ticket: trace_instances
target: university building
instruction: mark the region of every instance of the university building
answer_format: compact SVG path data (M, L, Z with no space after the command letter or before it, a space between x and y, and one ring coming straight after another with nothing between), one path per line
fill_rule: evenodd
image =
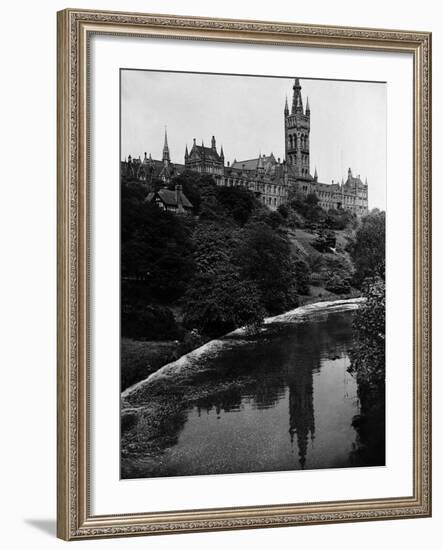
M256 158L230 162L225 162L223 147L217 150L216 139L212 136L210 147L197 144L195 138L190 151L186 145L183 164L171 163L166 131L164 141L162 160L155 160L145 153L143 160L129 157L121 163L122 176L127 180L143 181L148 184L154 180L160 179L167 185L173 177L185 171L194 171L200 173L210 174L219 186L242 186L252 191L263 204L273 210L288 202L289 197L297 193L305 196L312 193L316 194L322 207L327 210L333 208L349 210L359 216L368 213L368 187L367 180L363 183L359 175L355 177L349 167L346 181L327 183L319 181L317 170L311 176L310 165L310 136L311 112L308 98L304 109L300 83L297 77L294 83L291 110L286 99L283 115L284 122L285 156L283 160L274 157L273 153L266 155L259 154ZM174 194L182 204L163 205L164 208L177 211L186 203L186 211L190 211L189 202L179 188ZM162 204L158 194L151 193L148 198Z

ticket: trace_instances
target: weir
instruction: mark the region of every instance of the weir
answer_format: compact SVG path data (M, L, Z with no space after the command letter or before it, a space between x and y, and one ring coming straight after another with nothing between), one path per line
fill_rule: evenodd
M240 345L241 341L231 339L234 336L238 337L247 333L247 327L241 327L221 337L212 340L184 355L172 362L165 365L145 379L140 381L126 389L121 395L123 408L126 400L148 386L153 382L161 379L168 378L182 372L185 369L194 372L199 369L199 361L203 359L207 360L212 355L217 355L220 351ZM263 326L279 323L299 323L309 319L317 314L349 311L358 309L365 300L363 297L329 301L318 302L301 306L287 312L272 317L264 318Z

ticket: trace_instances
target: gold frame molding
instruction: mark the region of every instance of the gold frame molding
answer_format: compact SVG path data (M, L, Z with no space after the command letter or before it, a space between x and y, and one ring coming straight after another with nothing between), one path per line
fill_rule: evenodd
M68 9L58 13L58 168L58 380L57 400L58 414L57 535L66 540L105 537L177 533L404 518L431 516L431 265L431 33L422 32L324 26L271 22ZM405 52L412 54L414 65L414 227L413 250L414 296L414 370L413 495L393 498L230 508L99 516L91 515L89 503L88 456L88 134L87 62L88 41L96 33L118 35L243 42L248 43Z

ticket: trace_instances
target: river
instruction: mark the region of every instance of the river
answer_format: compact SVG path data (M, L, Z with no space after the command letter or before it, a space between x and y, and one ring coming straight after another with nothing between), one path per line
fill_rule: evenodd
M210 343L167 366L122 394L122 428L121 473L123 478L272 471L383 465L385 456L366 446L379 444L377 434L371 433L371 425L365 425L364 435L357 427L361 407L356 380L347 372L352 341L352 317L361 300L356 299L307 306L268 320L259 334L249 335L243 328Z

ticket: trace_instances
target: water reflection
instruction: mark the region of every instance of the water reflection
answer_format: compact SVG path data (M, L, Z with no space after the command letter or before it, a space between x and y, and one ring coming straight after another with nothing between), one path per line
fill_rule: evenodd
M299 324L271 324L259 338L234 337L225 348L200 359L199 364L175 376L152 385L144 403L136 403L146 407L132 426L122 434L122 477L143 477L325 468L384 464L384 455L370 453L381 437L366 426L366 454L360 453L362 430L358 423L360 408L356 381L347 373L349 348L352 344L352 312L322 314Z

